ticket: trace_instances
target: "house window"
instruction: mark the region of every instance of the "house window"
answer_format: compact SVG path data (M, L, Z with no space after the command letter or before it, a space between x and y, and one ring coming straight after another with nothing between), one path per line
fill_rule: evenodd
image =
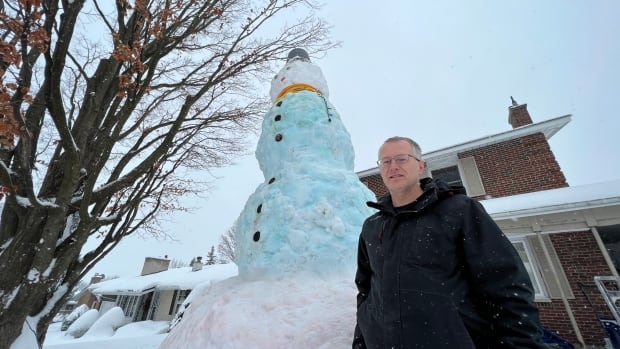
M516 240L516 239L511 241L513 245L517 251L520 257L529 276L533 286L536 298L543 298L547 297L543 290L541 277L537 267L534 261L533 252L524 239L520 238L522 239Z
M459 173L458 166L450 166L452 167L447 167L431 171L431 174L433 178L441 179L450 185L462 186L463 184Z
M138 301L140 296L126 295L122 295L117 298L116 305L123 309L125 316L133 319L136 313L138 305Z
M170 306L169 315L173 315L176 314L183 303L188 296L191 291L192 290L175 290L173 295L173 299Z
M190 294L191 290L182 290L177 293L177 298L175 304L175 314L176 314L183 303L188 296Z
M155 315L159 307L160 297L160 293L159 291L155 291L153 295L152 301L147 316L147 320L154 320Z

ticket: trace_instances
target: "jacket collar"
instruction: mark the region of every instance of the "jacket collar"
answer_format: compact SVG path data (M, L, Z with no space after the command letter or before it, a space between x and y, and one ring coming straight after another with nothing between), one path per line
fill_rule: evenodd
M433 203L451 196L458 194L465 194L464 188L460 186L451 186L439 179L425 178L419 182L423 192L415 202L412 211L419 212ZM392 215L396 215L396 212L392 203L391 195L388 193L380 198L377 202L368 201L367 204L369 207L377 209L382 212Z

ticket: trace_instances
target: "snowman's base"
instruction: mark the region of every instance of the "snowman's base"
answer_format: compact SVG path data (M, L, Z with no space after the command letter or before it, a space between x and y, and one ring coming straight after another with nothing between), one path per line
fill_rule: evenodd
M160 348L164 349L225 348L267 348L271 349L284 348L349 348L352 342L356 309L356 289L351 275L329 279L315 277L303 276L271 280L244 281L236 277L193 292L200 292L193 295L191 304L185 311L183 317L166 338Z

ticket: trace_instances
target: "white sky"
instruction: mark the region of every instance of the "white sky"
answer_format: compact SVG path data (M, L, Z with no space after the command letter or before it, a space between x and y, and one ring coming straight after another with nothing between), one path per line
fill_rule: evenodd
M330 98L351 135L356 154L355 171L373 168L378 147L384 139L396 135L408 136L418 141L426 152L511 129L507 120L511 95L520 103L526 103L534 123L567 114L573 114L572 121L549 141L570 186L580 185L620 179L620 162L614 152L618 147L620 119L616 113L620 78L620 41L616 40L620 29L620 3L613 1L529 1L492 2L474 1L413 2L406 0L378 2L361 0L353 5L346 1L330 2L323 7L322 16L333 26L332 35L342 46L313 61L321 67L329 85ZM129 276L139 274L145 256L167 256L188 262L193 256L205 255L240 214L246 200L264 179L250 148L251 155L237 160L237 165L213 171L218 178L206 198L190 198L186 204L196 209L191 213L178 215L164 226L178 241L131 238L125 241L92 271L110 275Z

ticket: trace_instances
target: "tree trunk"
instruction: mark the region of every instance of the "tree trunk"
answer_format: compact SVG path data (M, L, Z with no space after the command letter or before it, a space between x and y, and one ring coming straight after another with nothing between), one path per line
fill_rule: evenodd
M65 223L63 210L57 207L49 206L23 211L24 215L17 214L24 207L15 207L6 201L3 218L11 222L3 227L15 227L17 232L12 240L0 254L0 349L8 349L21 333L25 323L30 317L29 326L41 346L43 342L50 322L66 300L72 288L79 280L79 274L76 270L75 263L83 243L76 242L67 245L66 255L56 258L54 253L57 239L51 237L50 231L63 232Z

